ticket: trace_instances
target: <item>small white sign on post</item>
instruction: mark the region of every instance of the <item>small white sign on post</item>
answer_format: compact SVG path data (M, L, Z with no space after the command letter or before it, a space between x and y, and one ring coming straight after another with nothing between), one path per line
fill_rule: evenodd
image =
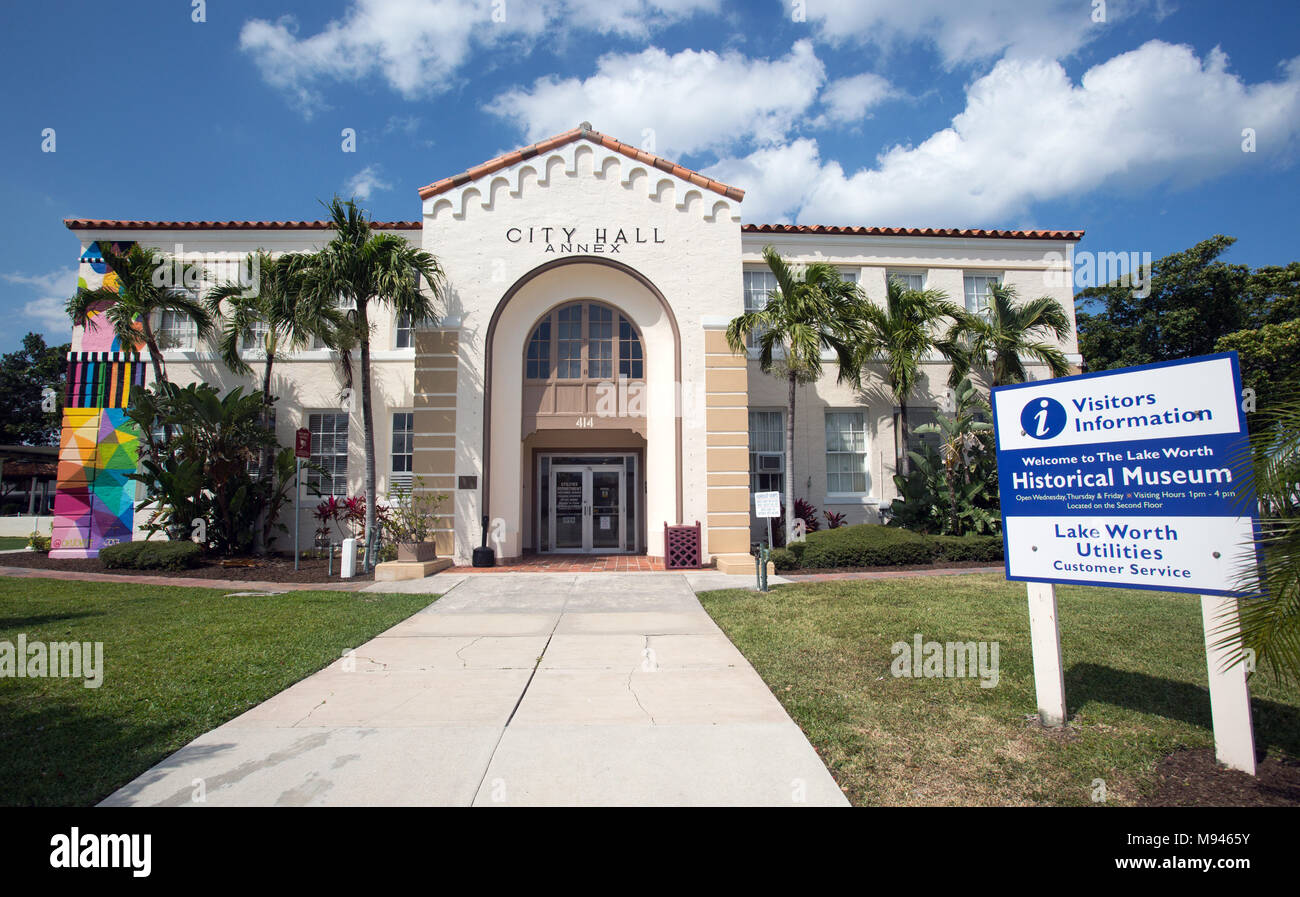
M773 547L772 526L772 519L781 516L781 510L780 493L775 491L754 493L755 516L767 519L767 541L769 548Z
M754 493L755 516L769 518L781 516L780 501L780 493L775 491Z

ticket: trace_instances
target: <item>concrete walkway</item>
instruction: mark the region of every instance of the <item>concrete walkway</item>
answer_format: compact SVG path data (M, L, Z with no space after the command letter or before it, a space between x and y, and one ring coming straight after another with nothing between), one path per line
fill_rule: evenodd
M190 744L108 798L105 805L187 805L201 786L208 805L847 805L846 800L806 739L752 668L705 613L683 574L476 574L370 587L372 591L451 589L444 597L325 669ZM714 587L745 585L713 580Z

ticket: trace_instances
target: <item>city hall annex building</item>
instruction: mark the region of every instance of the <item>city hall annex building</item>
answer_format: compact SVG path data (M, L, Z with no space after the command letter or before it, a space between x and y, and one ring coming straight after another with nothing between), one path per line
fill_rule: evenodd
M436 255L446 273L447 303L436 326L417 329L373 309L373 394L379 494L419 476L427 488L449 495L435 531L439 552L465 562L482 537L482 517L499 558L552 552L664 554L664 524L702 522L704 559L751 571L752 490L782 489L789 464L784 451L785 380L760 372L756 358L731 353L724 338L726 324L746 308L760 306L774 283L760 256L767 244L793 262L827 260L879 302L892 275L979 308L992 281L1017 285L1021 296L1053 295L1073 314L1067 251L1082 232L741 225L743 192L592 130L584 125L421 188L421 221L375 223ZM837 385L833 361L819 382L798 387L795 495L856 522L877 522L895 495L897 408L879 376L868 369L862 390ZM297 427L312 430L314 460L333 473L312 483L324 494L361 494L363 462L360 409L340 400L340 382L328 349L306 348L276 362L274 376L279 441L291 445ZM93 257L95 241L136 242L209 265L263 249L276 253L316 249L331 237L325 222L174 222L77 219L65 222ZM182 323L168 318L155 323L171 338L164 362L173 382L203 381L224 390L242 382ZM914 427L944 405L947 366L932 360L911 405ZM303 540L315 527L307 511L318 499L304 491ZM258 369L255 334L245 357ZM1073 336L1060 347L1078 364ZM83 328L76 328L71 351L82 351Z

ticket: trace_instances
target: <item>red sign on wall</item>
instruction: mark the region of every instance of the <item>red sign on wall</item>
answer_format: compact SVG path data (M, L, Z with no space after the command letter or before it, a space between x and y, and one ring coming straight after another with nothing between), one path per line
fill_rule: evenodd
M295 457L305 459L310 458L311 450L311 436L310 431L306 428L301 428L296 431L295 438Z

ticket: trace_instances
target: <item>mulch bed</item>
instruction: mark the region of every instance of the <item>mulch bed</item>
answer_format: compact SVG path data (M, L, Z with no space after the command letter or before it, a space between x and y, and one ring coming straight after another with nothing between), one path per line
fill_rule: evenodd
M799 568L784 572L778 571L779 575L788 576L871 572L924 571L944 569L963 569L986 568L1000 565L1000 561L979 561L961 562L943 561L919 565L873 566L867 567Z
M1148 806L1204 807L1242 807L1253 806L1300 807L1300 762L1271 755L1258 764L1257 776L1252 777L1242 772L1225 768L1216 763L1213 749L1179 750L1165 757L1157 767L1157 788L1143 803Z
M0 566L20 567L83 573L115 574L130 576L154 576L166 578L182 578L283 583L312 583L339 582L339 558L334 558L333 577L328 574L328 558L305 558L300 561L300 569L295 571L292 556L273 555L265 557L228 559L236 563L223 565L220 558L207 559L197 567L181 570L154 570L108 569L96 558L70 558L54 559L41 552L26 552L0 555ZM350 582L373 581L373 573L362 573L358 563L358 573Z

